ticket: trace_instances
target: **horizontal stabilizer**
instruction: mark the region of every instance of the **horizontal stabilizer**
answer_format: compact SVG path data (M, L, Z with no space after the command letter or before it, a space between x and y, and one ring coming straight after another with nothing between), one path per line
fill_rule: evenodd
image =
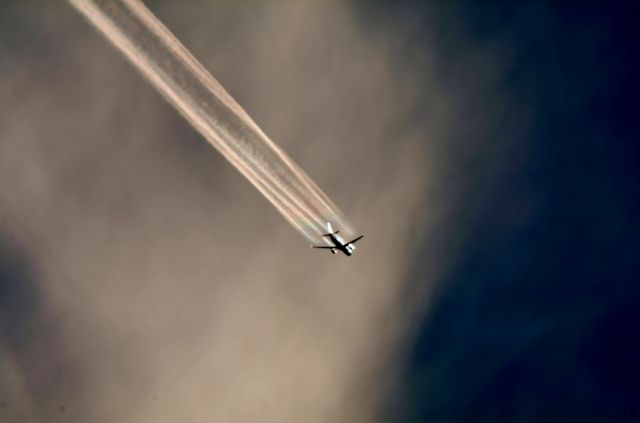
M327 233L328 234L323 234L324 237L326 237L337 234L341 231L337 230L335 232Z

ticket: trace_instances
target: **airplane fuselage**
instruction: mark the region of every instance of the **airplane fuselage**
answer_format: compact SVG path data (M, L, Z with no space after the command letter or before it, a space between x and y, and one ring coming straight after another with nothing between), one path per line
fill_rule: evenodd
M345 244L341 237L337 235L333 234L329 234L328 236L331 241L334 245L334 249L331 250L335 254L337 249L347 255L347 256L351 256L355 248L352 244Z

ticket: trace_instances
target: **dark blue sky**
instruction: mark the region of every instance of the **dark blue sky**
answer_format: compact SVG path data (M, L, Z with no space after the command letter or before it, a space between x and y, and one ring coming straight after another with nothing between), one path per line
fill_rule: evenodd
M437 23L424 12L424 41L436 46L439 77L445 87L473 86L475 68L467 64L482 61L482 51L495 44L508 53L500 78L491 86L466 99L460 111L460 127L452 129L454 144L467 153L450 171L452 180L465 182L452 184L454 206L447 220L449 230L441 234L443 246L456 245L451 271L444 278L407 354L404 375L385 413L393 421L640 421L640 261L639 257L640 175L638 52L640 6L635 2L454 2L440 3ZM409 282L417 288L431 271L423 266L418 253ZM419 3L390 7L392 13L404 16L423 13Z

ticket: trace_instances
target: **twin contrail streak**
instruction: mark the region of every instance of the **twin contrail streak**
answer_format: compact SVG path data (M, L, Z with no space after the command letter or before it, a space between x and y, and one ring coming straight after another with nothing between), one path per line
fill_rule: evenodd
M281 214L310 241L317 241L326 230L326 223L330 222L347 233L356 233L339 210L308 176L272 141L268 138L249 116L211 75L140 0L67 0L78 10L115 45L179 112L272 203Z

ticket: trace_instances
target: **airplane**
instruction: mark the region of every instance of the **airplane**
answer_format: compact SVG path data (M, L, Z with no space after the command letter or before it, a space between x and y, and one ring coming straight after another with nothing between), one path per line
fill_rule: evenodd
M354 244L359 240L365 236L361 235L354 239L346 243L338 234L340 230L333 231L331 224L327 221L327 228L329 232L323 235L323 237L327 237L333 244L333 246L320 246L312 245L311 248L324 249L329 249L335 255L339 251L343 252L346 256L351 256L356 248Z

